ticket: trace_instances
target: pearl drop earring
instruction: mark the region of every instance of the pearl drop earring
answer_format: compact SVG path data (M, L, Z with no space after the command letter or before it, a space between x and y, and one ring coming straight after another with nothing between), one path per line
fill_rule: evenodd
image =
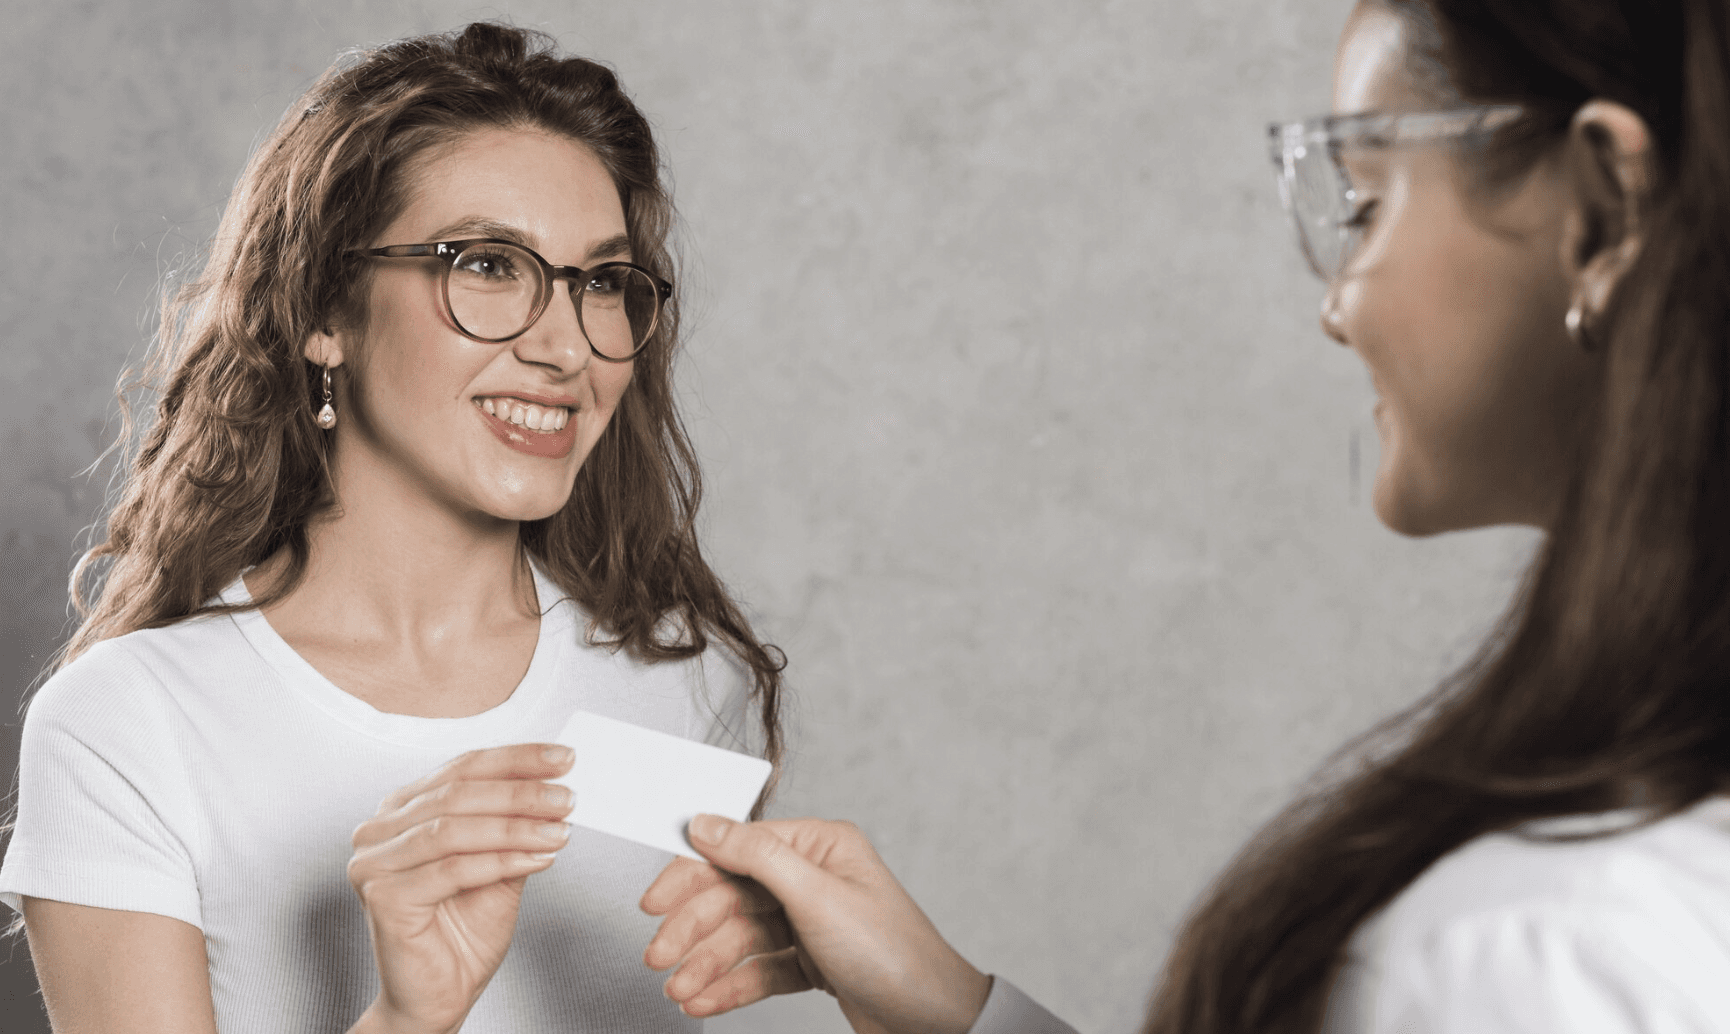
M333 428L337 421L336 413L332 405L332 392L330 366L326 365L323 370L323 408L317 413L316 420L319 427L326 430Z

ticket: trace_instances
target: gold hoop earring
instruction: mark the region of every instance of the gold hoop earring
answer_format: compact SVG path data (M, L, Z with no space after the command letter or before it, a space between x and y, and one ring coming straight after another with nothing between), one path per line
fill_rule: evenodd
M317 413L316 420L319 427L325 430L333 428L337 421L336 413L332 405L332 389L330 368L327 364L323 369L323 388L322 392L323 408Z
M1594 344L1588 335L1585 325L1584 301L1575 298L1565 316L1564 324L1571 341L1583 351L1590 352L1594 350Z

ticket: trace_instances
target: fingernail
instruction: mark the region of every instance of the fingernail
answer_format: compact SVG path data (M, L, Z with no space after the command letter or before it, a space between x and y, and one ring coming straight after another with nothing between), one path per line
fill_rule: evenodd
M536 862L553 860L557 857L556 852L544 852L542 853L531 853L528 857Z
M568 808L572 802L572 794L570 790L561 786L548 786L542 791L543 801L549 806L559 808Z
M565 823L547 823L541 825L537 830L538 834L545 838L563 841L569 838L570 826Z
M543 759L549 763L558 764L574 760L574 752L569 748L561 746L549 746L543 750Z
M711 845L719 843L733 824L730 820L718 816L703 814L692 819L688 825L689 834L694 839Z

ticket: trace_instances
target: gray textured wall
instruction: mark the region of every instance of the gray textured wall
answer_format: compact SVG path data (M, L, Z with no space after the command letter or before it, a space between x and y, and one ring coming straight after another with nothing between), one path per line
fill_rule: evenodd
M717 564L789 656L797 703L796 757L779 813L853 817L959 947L1092 1031L1129 1030L1181 913L1233 848L1346 736L1427 688L1494 618L1533 539L1511 530L1406 542L1378 526L1366 500L1376 452L1367 379L1351 354L1320 337L1314 315L1320 292L1292 248L1263 155L1263 121L1325 109L1332 45L1349 0L1218 0L1203 4L817 0L455 3L300 0L271 4L8 1L0 50L0 196L6 230L0 316L0 695L19 697L65 630L64 576L103 486L76 476L110 439L114 376L142 351L159 279L209 235L252 143L338 51L496 15L553 31L570 50L611 62L661 131L684 214L684 282L696 316L681 377L711 485L706 534ZM719 1031L845 1031L824 997L772 1002L713 1025ZM24 1029L30 973L20 950L0 990L5 1030ZM13 769L18 721L6 705L0 765Z

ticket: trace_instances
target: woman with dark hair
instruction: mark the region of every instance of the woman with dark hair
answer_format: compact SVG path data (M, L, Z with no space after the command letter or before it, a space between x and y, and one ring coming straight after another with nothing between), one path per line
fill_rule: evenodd
M1178 936L1143 1029L1148 1034L1730 1031L1730 527L1730 2L1724 0L1361 0L1347 23L1336 61L1334 116L1273 129L1273 153L1310 262L1327 282L1322 329L1361 356L1376 383L1382 454L1374 491L1378 516L1407 535L1517 522L1545 529L1548 537L1505 621L1472 662L1420 706L1388 723L1350 775L1293 804L1250 843L1201 901ZM813 821L736 824L705 816L692 824L692 840L719 868L755 878L747 883L678 859L643 899L645 910L668 916L645 956L692 1015L710 1015L766 995L817 985L833 992L857 1031L1010 1033L1069 1030L1002 981L982 975L946 945L853 826Z
M99 591L25 720L16 829L0 875L0 897L21 911L54 1028L130 1032L696 1030L636 960L651 923L634 905L667 856L566 825L570 792L547 782L570 768L570 751L543 743L579 708L693 739L756 745L778 760L779 653L760 643L701 555L693 528L700 484L669 384L679 319L667 238L673 215L648 125L605 67L556 53L545 36L479 23L460 33L392 43L324 76L257 150L230 201L203 275L167 303L154 361L155 419L139 430L105 534L73 580L105 567Z

